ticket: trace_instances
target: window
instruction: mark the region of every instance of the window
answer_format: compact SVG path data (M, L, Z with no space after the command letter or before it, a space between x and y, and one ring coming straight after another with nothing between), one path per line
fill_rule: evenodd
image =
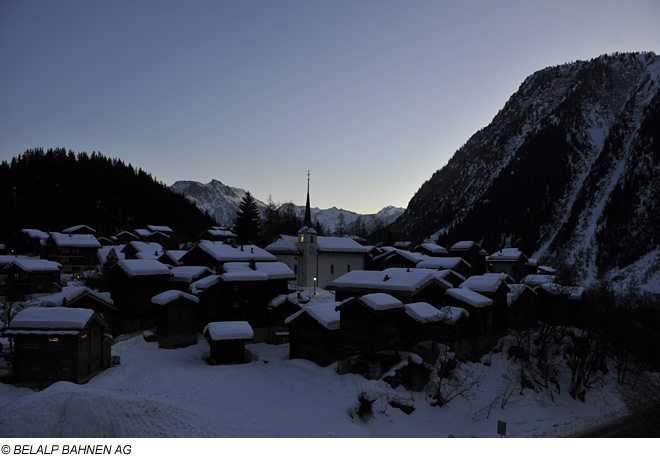
M347 272L350 272L351 270L351 266L349 263L347 266Z
M330 274L334 274L334 265L330 265Z
M293 269L295 275L297 276L298 272L298 265L296 264L294 264Z
M300 243L304 243L304 235L300 235Z

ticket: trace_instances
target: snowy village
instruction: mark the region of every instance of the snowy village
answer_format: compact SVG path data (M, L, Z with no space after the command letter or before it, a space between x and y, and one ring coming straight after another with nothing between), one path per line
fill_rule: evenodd
M465 409L485 378L474 367L491 366L494 355L506 366L506 386L488 383L491 399L477 411L485 426L492 411L505 411L509 402L524 399L522 394L543 395L543 406L566 397L573 409L556 404L563 422L557 424L556 413L536 427L526 421L517 436L562 435L563 424L575 431L576 420L600 421L607 411L620 416L624 404L600 388L606 363L581 328L587 324L589 300L583 287L561 284L555 269L541 264L512 247L489 251L473 241L459 241L447 248L432 243L367 246L348 236L319 236L312 223L308 190L304 224L295 235L281 235L266 248L240 242L231 228L211 227L185 249L170 247L171 227L156 224L110 236L98 236L94 229L82 224L50 233L23 228L4 247L0 268L4 319L0 373L1 388L20 394L62 391L76 395L97 383L131 365L134 346L157 350L192 350L196 366L224 375L246 375L239 385L254 385L251 366L270 366L275 358L316 370L347 389L353 401L343 409L342 423L310 432L300 428L233 432L171 427L155 433L159 436L496 436L494 429L484 431L477 422L467 432L444 433L431 425L371 433L363 429L385 387L387 395L381 404L407 418L421 407L441 414L451 406L474 418L475 408ZM27 435L124 436L154 436L153 431L131 431L130 424L108 432L107 421L87 420L86 426L63 432L50 429L27 431ZM26 436L26 426L34 426L22 411L7 404L0 427L7 435ZM558 361L569 360L570 384L564 382ZM583 413L589 390L602 402ZM143 379L154 363L136 362ZM159 370L167 373L167 354L158 357ZM197 387L178 387L176 399ZM278 368L278 379L287 379L287 370ZM356 425L359 430L346 430L345 423ZM16 404L30 400L16 396ZM375 383L380 390L368 390Z

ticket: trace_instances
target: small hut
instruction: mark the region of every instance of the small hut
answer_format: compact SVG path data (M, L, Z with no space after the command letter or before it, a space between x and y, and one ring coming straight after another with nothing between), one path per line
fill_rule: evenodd
M152 297L152 303L159 306L157 318L157 340L161 348L176 348L185 347L197 343L196 319L198 315L199 299L195 296L176 290L169 290Z
M97 313L90 309L59 307L31 307L19 312L11 322L5 335L12 339L14 351L13 370L15 378L20 381L36 381L45 382L62 380L83 383L110 366L110 357L112 340L106 332L110 329L108 323Z
M254 332L248 322L244 321L223 321L209 323L204 329L203 333L210 345L210 364L233 364L251 362L251 357L250 352L245 347L245 342L254 338Z
M340 358L339 352L340 344L340 314L335 310L339 302L331 302L305 306L284 321L289 330L290 359L306 359L314 362L322 366L327 366Z
M281 344L288 343L289 333L288 329L285 324L285 320L302 309L298 300L292 295L281 294L271 300L267 305L270 328L270 332L269 343L274 344Z

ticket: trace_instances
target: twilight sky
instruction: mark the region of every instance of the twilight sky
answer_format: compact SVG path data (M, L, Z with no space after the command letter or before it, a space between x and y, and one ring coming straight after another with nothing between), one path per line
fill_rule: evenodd
M248 190L259 199L304 204L308 168L311 172L311 206L326 208L335 206L363 213L373 213L388 205L405 207L418 188L477 130L487 125L529 74L546 67L618 51L660 51L660 2L656 0L512 0L490 1L360 0L68 1L3 0L0 4L0 160L7 160L33 147L57 147L121 158L169 185L178 180L209 181L213 179Z

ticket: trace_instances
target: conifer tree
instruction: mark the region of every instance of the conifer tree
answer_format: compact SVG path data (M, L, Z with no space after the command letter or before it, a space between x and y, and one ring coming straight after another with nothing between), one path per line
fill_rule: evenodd
M237 235L237 244L250 244L256 242L260 231L260 220L259 211L255 199L248 191L239 205L239 210L234 221L234 233Z

